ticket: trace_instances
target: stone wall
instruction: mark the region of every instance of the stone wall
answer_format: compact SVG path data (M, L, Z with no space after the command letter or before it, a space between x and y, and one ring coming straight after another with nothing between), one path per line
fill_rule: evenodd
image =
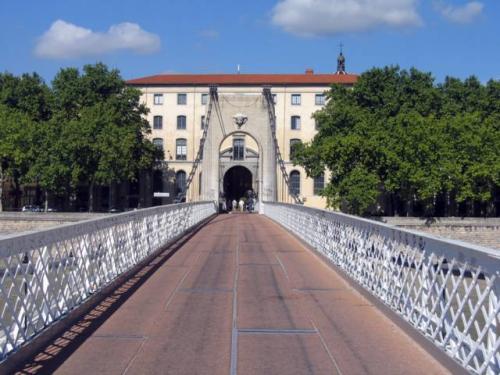
M420 231L434 235L467 242L472 243L491 248L500 249L500 218L430 218L398 217L383 217L382 221L392 225L408 229Z
M11 234L40 230L65 224L107 216L108 214L73 213L42 213L20 212L2 212L0 215L0 237Z

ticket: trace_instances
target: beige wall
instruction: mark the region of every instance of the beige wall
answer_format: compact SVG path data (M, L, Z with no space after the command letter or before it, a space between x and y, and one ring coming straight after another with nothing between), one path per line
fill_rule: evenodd
M153 116L163 116L163 130L152 129L151 138L162 138L164 143L165 157L169 163L169 167L177 171L182 170L189 174L202 135L201 122L201 116L206 115L208 105L202 105L202 93L206 94L210 93L208 87L155 87L142 87L142 101L151 110L146 119L153 125ZM276 102L277 136L280 149L288 171L296 170L301 173L301 196L305 201L305 205L315 207L325 207L325 199L313 194L313 180L306 177L304 170L299 166L294 167L289 160L290 140L296 138L308 143L316 133L314 121L311 116L316 111L323 107L315 104L315 95L323 93L328 90L328 86L312 87L288 87L280 86L271 88L272 93L276 95ZM222 87L218 88L219 93L262 93L262 87ZM187 161L176 161L175 139L182 138L187 139ZM282 201L291 201L282 180L278 178L278 199ZM187 117L187 130L177 130L177 118L180 114ZM301 130L291 130L291 116L301 116ZM177 93L187 93L187 105L181 105L177 104ZM163 94L164 101L163 105L154 105L154 93ZM292 94L301 94L301 105L291 105ZM195 197L198 191L198 177L193 180L194 185L191 191L191 198Z

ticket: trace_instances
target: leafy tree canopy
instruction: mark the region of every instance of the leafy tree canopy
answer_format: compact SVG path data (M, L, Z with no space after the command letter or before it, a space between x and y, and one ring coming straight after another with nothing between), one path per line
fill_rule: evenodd
M140 101L140 91L127 86L116 69L110 70L105 64L85 65L82 72L75 68L64 68L55 76L50 89L37 74L16 77L8 73L0 74L0 156L2 160L2 175L6 176L15 169L23 183L35 183L46 191L57 194L64 194L82 184L89 185L89 207L92 207L93 185L135 180L139 170L151 168L155 160L163 156L146 137L151 131L149 124L143 117L149 111Z
M381 203L385 198L392 199L395 213L412 214L413 208L420 207L421 213L435 215L440 198L446 200L445 205L470 201L481 203L485 215L493 206L500 184L500 83L493 80L483 85L474 76L463 81L449 77L437 86L431 74L412 69L408 71L392 66L372 69L361 75L353 89L334 85L328 93L329 101L323 109L315 113L314 117L319 125L319 132L309 144L298 146L294 162L305 167L308 175L317 176L327 169L330 173L329 182L323 193L328 199L328 204L354 214L388 214Z

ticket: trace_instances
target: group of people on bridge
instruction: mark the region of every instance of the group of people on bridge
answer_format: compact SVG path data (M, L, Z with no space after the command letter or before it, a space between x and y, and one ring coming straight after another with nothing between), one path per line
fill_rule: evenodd
M232 199L222 197L220 210L223 212L228 212L230 213L239 211L240 212L253 212L256 206L257 200L256 194L250 189L244 196L237 199Z

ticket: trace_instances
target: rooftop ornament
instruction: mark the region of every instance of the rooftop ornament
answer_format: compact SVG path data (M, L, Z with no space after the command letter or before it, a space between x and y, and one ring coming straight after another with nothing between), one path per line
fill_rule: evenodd
M345 58L343 54L343 45L344 44L340 43L340 53L337 59L337 70L336 74L346 74L345 62Z

